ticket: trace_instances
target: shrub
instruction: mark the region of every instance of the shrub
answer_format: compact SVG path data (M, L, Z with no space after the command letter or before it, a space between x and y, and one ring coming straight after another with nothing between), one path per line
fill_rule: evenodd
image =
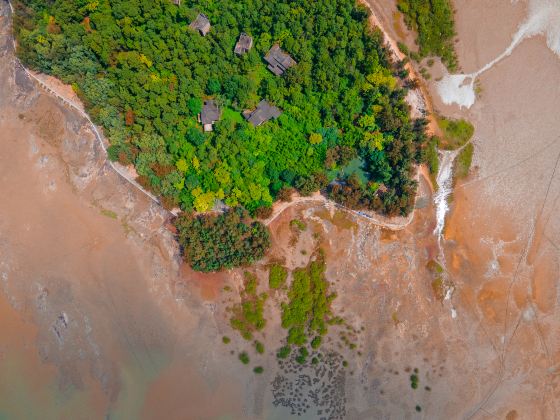
M282 266L278 264L272 264L269 269L269 287L272 289L278 289L284 286L288 273L286 269Z
M222 340L224 344L229 344L231 340L230 339L229 337L225 336L224 337L223 335Z
M263 354L265 350L263 343L262 343L258 341L254 341L255 349L259 354Z
M250 361L248 354L245 352L243 352L239 354L239 360L244 364L248 364Z
M261 366L258 366L253 369L254 373L258 374L262 374L264 370L265 369Z
M298 219L294 219L290 221L290 226L300 231L305 231L307 227L306 223Z
M413 389L417 389L418 387L419 379L417 375L416 374L412 374L410 377L411 387Z
M291 352L291 347L288 345L281 347L277 354L277 357L281 359L284 359L288 357Z
M304 364L306 361L309 354L307 348L305 347L300 347L299 351L299 355L295 359L297 363L302 364Z
M322 341L322 337L320 336L316 336L311 342L311 347L314 349L318 349L320 346Z

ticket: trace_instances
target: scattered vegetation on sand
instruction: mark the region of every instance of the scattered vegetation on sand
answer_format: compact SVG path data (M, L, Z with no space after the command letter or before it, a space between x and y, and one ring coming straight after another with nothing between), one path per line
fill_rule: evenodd
M438 121L439 125L443 132L444 137L440 142L440 148L447 150L455 150L465 145L472 137L474 133L474 126L469 122L463 119L456 120L444 118L439 118Z
M301 220L297 219L293 219L292 221L291 219L290 226L293 228L299 231L305 231L307 227L306 223Z
M176 219L175 224L178 231L178 239L182 249L184 259L191 265L194 270L206 272L213 271L251 264L263 257L270 245L270 238L268 228L258 221L249 221L247 212L239 207L217 215L206 214L197 216L191 213L183 213Z
M438 301L442 302L446 294L448 289L452 287L452 285L444 276L444 270L442 266L436 261L432 259L428 262L426 266L432 275L432 279L431 286L435 296Z
M469 143L463 148L457 157L454 164L454 173L455 180L467 177L472 163L472 159L474 151L474 147L472 143Z
M269 287L272 289L277 289L282 288L285 284L287 277L288 273L286 268L280 265L275 263L269 267Z
M266 320L263 315L264 305L268 297L266 293L257 294L258 279L254 274L245 272L245 288L240 294L241 298L241 302L229 309L232 313L230 320L230 324L234 329L238 330L243 338L247 340L251 340L255 332L263 329L266 324ZM256 340L255 345L258 351L261 345L264 353L264 346Z
M337 294L329 293L329 283L325 277L325 262L323 254L320 250L315 256L315 261L310 262L308 266L294 271L292 283L288 293L288 302L282 305L282 327L288 329L287 343L300 346L307 344L309 336L323 335L327 334L327 321L331 315L330 304Z
M399 10L403 13L405 22L409 28L417 31L417 43L419 47L419 56L422 58L433 55L439 56L451 72L457 70L457 59L453 44L453 40L455 36L453 9L450 0L398 0L397 4Z

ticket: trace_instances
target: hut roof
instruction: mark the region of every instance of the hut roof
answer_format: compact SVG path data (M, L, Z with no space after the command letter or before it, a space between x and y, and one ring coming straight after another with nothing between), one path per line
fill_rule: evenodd
M214 100L208 100L203 102L204 104L202 108L200 117L202 125L212 124L220 119L221 111L217 105Z
M297 64L295 60L281 49L277 43L269 50L264 59L269 63L268 69L278 76L282 75L287 69Z
M259 126L273 118L277 118L281 115L282 111L278 108L270 104L267 100L262 100L252 112L248 112L244 113L245 118L254 126Z
M201 35L206 36L210 30L211 26L210 22L207 16L201 13L196 17L196 19L188 26L199 31Z
M235 46L234 52L239 55L241 55L247 53L252 48L253 42L253 38L245 33L241 33L238 41Z

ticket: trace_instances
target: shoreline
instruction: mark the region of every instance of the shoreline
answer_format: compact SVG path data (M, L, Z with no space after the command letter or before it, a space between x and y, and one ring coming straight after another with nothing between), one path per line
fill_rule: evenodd
M17 55L17 44L13 32L10 37L12 41L13 58L15 59L17 65L21 67L25 74L38 83L40 87L44 89L48 94L53 96L67 106L78 112L80 116L86 119L92 128L94 135L100 144L105 155L105 160L116 173L147 196L163 209L167 211L161 204L159 199L150 192L146 190L134 179L129 174L127 169L118 163L110 160L107 155L107 149L109 142L102 133L92 121L82 104L77 105L74 101L63 96L49 80L43 80L38 76L42 73L37 73L27 68L21 61ZM8 17L13 23L14 10L10 0L7 1L9 7L10 13ZM63 82L55 78L59 82L64 86L67 87ZM45 75L48 78L53 76ZM171 210L170 213L176 215Z

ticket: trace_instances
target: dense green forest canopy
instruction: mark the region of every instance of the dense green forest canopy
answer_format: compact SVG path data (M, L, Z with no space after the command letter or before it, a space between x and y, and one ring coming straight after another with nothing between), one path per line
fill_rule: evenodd
M369 28L367 10L352 0L183 0L179 7L169 0L16 0L16 35L19 43L18 54L27 65L70 83L82 99L93 120L103 128L111 143L109 158L136 166L140 182L161 196L166 206L180 205L183 210L208 211L218 199L232 207L240 205L251 211L270 205L282 189L294 187L305 193L321 188L344 174L345 164L359 165L365 174L356 191L375 198L374 210L406 215L412 208L416 187L412 174L413 164L421 159L425 137L422 123L411 121L402 82L396 77L399 67L391 63L380 32ZM242 110L253 109L264 98L283 110L281 117L256 128L243 119ZM276 42L298 62L280 78L267 70L263 57ZM204 99L213 98L222 106L222 117L211 133L204 133L197 119ZM254 48L242 57L233 53L234 45L242 31L254 37ZM200 12L207 15L213 27L205 38L188 26Z
M262 258L270 246L270 234L268 228L258 221L250 221L246 210L238 207L224 212L218 215L206 214L196 216L189 212L182 213L174 222L178 232L178 240L181 247L184 260L195 270L204 272L217 271L234 267L250 265Z

